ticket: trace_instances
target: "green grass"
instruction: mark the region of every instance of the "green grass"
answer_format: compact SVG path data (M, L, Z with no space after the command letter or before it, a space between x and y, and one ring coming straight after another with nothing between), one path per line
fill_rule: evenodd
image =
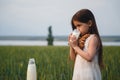
M26 80L27 70L28 62L30 58L34 58L36 62L37 74L37 80L71 80L72 76L73 68L73 62L71 62L68 58L69 51L69 47L65 46L0 46L0 80ZM103 80L119 80L120 78L120 67L119 69L120 61L120 47L115 47L109 46L111 47L104 47L104 51L103 58L105 64L105 68L102 71L102 76Z

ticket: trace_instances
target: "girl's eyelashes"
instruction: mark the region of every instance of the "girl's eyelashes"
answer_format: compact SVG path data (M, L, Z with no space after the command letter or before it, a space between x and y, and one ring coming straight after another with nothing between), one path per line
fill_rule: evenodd
M75 27L80 27L82 25L77 24L79 25L75 25Z
M76 27L80 27L82 25L77 24L79 25L76 25Z

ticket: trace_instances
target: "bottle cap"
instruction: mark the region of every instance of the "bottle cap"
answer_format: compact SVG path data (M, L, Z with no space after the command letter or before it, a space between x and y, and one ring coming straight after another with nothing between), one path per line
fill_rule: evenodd
M34 58L30 58L32 59L29 59L29 64L35 64L35 62Z

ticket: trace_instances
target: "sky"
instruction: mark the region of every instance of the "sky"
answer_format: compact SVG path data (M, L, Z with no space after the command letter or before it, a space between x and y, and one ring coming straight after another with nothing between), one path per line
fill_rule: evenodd
M47 36L48 34L48 27L51 26L52 26L52 31L54 36L66 36L70 34L72 30L71 25L71 19L74 14L81 9L82 9L86 8L91 10L93 13L95 17L98 28L98 30L101 36L113 36L120 35L120 12L119 6L120 0L0 0L0 36Z

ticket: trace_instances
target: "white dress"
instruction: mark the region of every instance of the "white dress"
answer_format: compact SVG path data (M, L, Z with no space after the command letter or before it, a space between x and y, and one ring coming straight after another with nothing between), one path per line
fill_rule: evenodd
M77 53L76 58L74 68L72 80L101 80L101 74L100 69L98 63L98 54L96 51L96 54L91 62L90 62L86 60L78 54ZM83 50L86 51L87 51L88 47L88 44L90 40L94 35L90 35L86 40L85 42L85 46Z

